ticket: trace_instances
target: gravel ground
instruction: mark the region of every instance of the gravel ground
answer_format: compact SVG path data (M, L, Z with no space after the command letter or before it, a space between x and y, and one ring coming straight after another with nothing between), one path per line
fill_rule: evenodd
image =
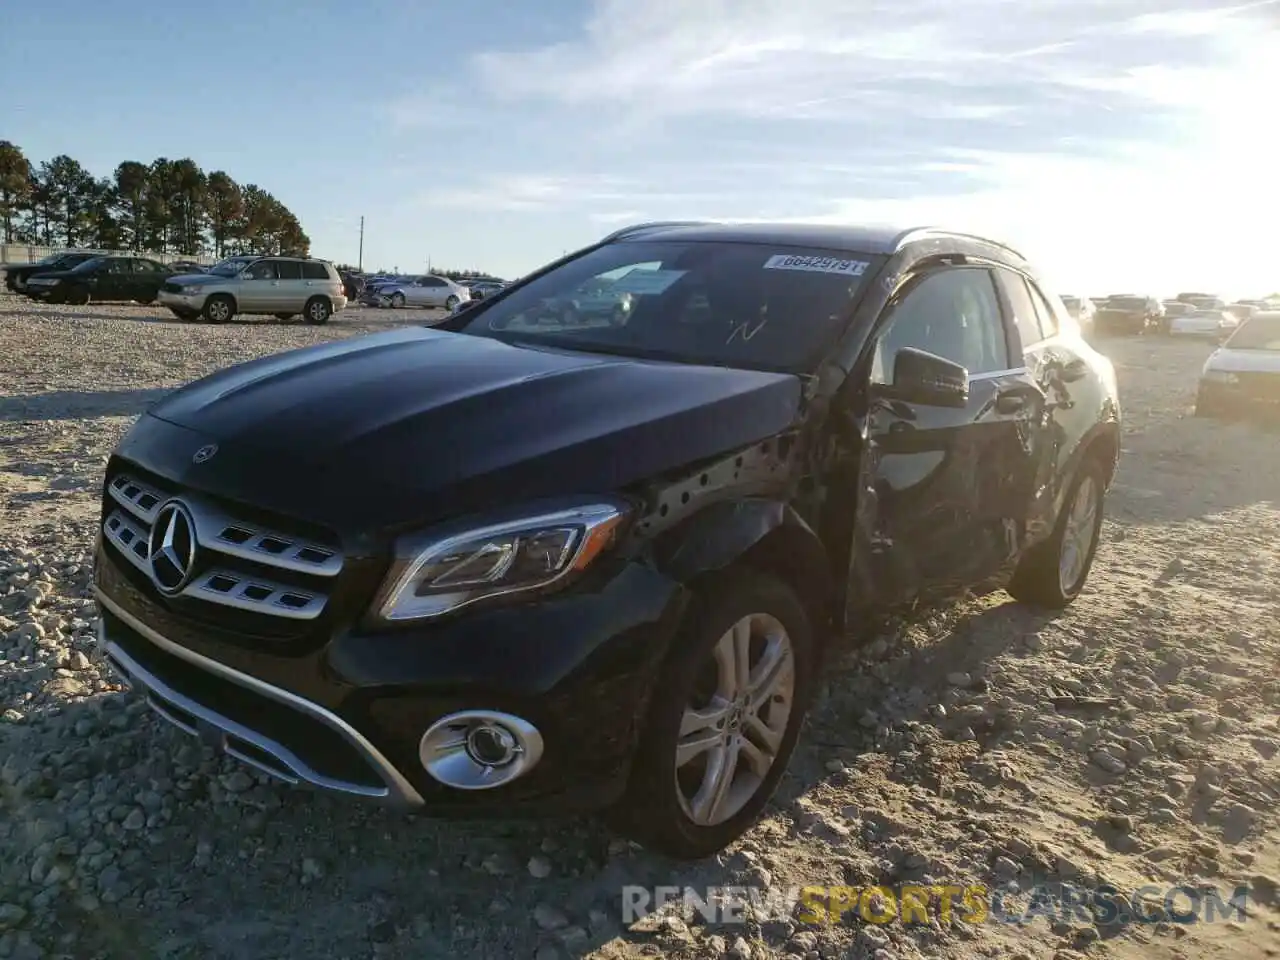
M699 865L672 864L629 846L590 821L456 824L409 817L277 785L204 751L113 687L95 659L89 552L103 459L134 417L167 389L237 360L424 319L424 313L350 310L323 328L245 323L219 327L175 323L151 307L42 307L0 296L0 931L0 958L570 957L803 958L1254 958L1280 955L1280 914L1274 907L1280 864L1280 687L1278 433L1259 426L1204 423L1189 417L1195 376L1209 348L1147 339L1109 341L1127 408L1122 462L1090 588L1067 613L1051 617L1018 607L1002 594L914 622L840 657L774 805L764 822L722 857ZM713 926L672 914L626 926L619 922L622 885L1015 884L1043 875L1134 889L1144 883L1251 884L1253 904L1243 922L1111 928L1038 919L1028 925L810 926L766 918Z

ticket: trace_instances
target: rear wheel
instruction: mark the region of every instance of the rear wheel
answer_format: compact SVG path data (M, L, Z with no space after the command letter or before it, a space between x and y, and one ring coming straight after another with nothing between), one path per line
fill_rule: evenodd
M1064 608L1080 594L1091 570L1100 538L1105 492L1104 465L1096 455L1084 460L1066 498L1053 534L1023 557L1008 588L1009 593L1022 602L1053 609Z
M321 297L315 297L308 301L304 309L304 315L308 324L315 325L322 325L326 323L332 314L332 308L328 299Z
M658 852L677 858L694 859L710 856L738 838L753 825L776 788L794 748L809 700L814 660L814 638L807 613L793 591L778 579L748 570L737 570L700 591L695 609L656 684L646 727L630 774L628 792L611 816L619 831Z
M156 299L155 293L138 298L137 303L144 305L150 305L154 303Z
M74 305L87 305L90 301L90 295L88 289L83 287L72 287L66 294L64 298L66 303Z
M219 294L209 297L206 301L201 313L207 322L217 324L228 322L235 314L235 304L230 296Z

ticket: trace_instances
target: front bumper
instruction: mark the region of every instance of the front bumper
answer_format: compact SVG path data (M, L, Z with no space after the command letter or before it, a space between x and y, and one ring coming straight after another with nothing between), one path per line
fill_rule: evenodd
M158 304L173 310L188 312L198 312L203 309L207 294L203 293L187 295L162 290L158 293L157 300Z
M219 635L218 630L177 618L138 588L100 544L95 579L102 617L100 640L104 656L165 720L283 781L448 816L534 814L594 810L614 802L623 791L655 678L685 606L684 589L646 567L624 563L596 584L535 603L472 613L445 623L394 631L358 631L354 625L330 626L329 640L318 650L278 652ZM459 790L433 779L420 760L421 740L435 721L476 708L523 718L540 732L544 745L540 761L521 777L489 790Z
M1203 415L1237 415L1260 414L1280 417L1280 373L1269 374L1256 373L1238 376L1236 383L1202 379L1199 383L1196 402L1196 411Z

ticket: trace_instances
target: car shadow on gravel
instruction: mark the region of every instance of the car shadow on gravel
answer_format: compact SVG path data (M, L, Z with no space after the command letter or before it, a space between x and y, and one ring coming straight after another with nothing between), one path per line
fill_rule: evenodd
M39 394L29 394L14 396L0 395L0 422L75 420L104 417L138 416L171 391L168 387L143 389L92 391L55 391Z

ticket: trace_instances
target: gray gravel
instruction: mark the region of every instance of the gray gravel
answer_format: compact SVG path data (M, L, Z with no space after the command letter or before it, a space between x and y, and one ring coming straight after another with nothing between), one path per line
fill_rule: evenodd
M1208 347L1146 341L1110 341L1126 402L1125 451L1091 588L1067 614L1045 617L996 596L905 624L840 656L771 813L741 844L703 865L672 865L614 838L593 821L454 823L417 819L277 785L181 736L111 684L96 658L89 555L103 459L134 417L169 388L233 361L424 319L421 313L351 310L325 327L179 324L151 307L41 308L0 296L0 868L0 958L631 957L763 958L1060 957L1263 957L1280 951L1275 895L1280 866L1280 740L1279 433L1259 427L1211 425L1188 417L1194 380ZM1106 931L1041 920L1023 929L1000 926L809 926L768 917L717 927L671 913L625 927L618 922L622 885L787 885L849 883L1016 883L1036 876L1104 880L1130 890L1144 882L1251 883L1260 906L1244 923Z

